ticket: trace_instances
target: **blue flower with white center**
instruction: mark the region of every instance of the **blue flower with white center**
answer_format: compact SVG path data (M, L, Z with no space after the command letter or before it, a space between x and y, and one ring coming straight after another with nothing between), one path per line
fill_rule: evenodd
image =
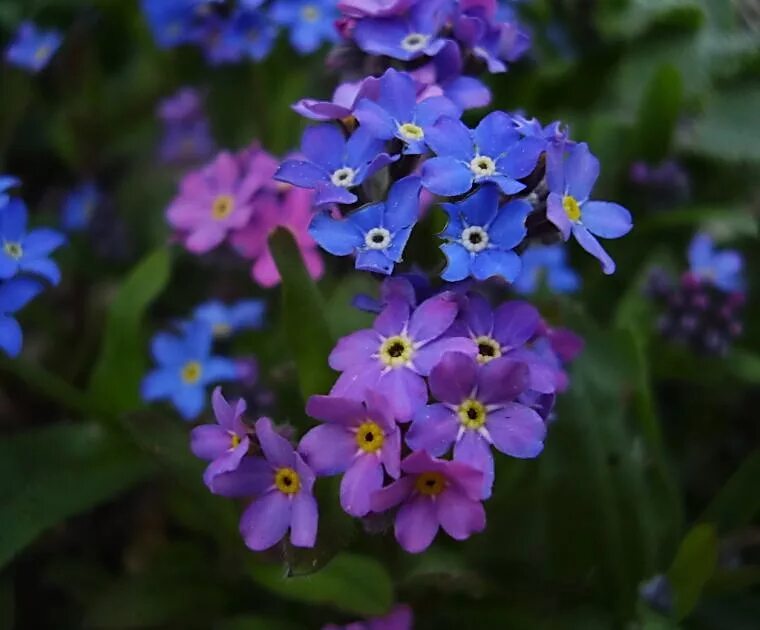
M22 308L42 291L43 287L39 282L28 278L15 278L0 284L0 348L11 357L16 357L21 352L23 337L20 325L12 315Z
M424 187L436 194L444 196L453 196L467 193L473 185L488 182L496 183L505 194L514 194L524 189L525 185L516 180L528 176L535 168L547 142L538 138L522 138L507 114L497 111L485 116L474 130L470 130L459 120L446 117L439 120L428 132L427 144L438 156L424 162L422 173L422 182Z
M339 203L349 204L357 201L357 196L350 191L377 171L396 159L383 152L384 142L376 138L361 128L357 129L347 140L338 128L328 123L307 128L302 137L301 151L305 160L287 160L282 163L274 177L278 180L290 183L299 187L315 189L314 204Z
M376 102L365 98L359 101L354 110L354 114L361 124L361 128L365 129L373 136L383 140L400 139L404 144L403 153L415 155L425 153L427 134L434 123L443 116L457 118L461 117L461 110L445 96L435 96L417 103L417 88L411 76L391 68L380 78L379 95Z
M35 73L46 67L52 57L61 45L62 37L60 33L54 30L46 31L40 30L33 22L24 22L20 26L13 41L5 51L5 57L8 63Z
M314 216L309 227L309 233L322 248L336 256L356 255L355 268L362 270L372 271L388 275L392 273L395 263L402 261L403 252L419 213L419 196L421 188L419 176L408 176L398 181L390 188L387 200L383 203L376 203L365 206L344 219L335 219L327 211Z
M532 208L529 203L519 200L509 202L499 208L499 188L492 184L486 184L460 203L442 205L449 218L449 222L440 236L448 242L440 246L449 263L440 276L451 283L471 276L478 280L484 280L494 276L499 276L512 283L521 271L521 259L513 250L526 237L525 221Z
M531 294L538 290L541 279L545 281L549 289L555 293L571 293L577 291L581 283L580 276L567 264L565 247L561 244L544 246L540 245L532 246L521 255L522 265L521 272L513 284L513 288L518 292L524 294Z
M213 336L211 327L204 322L194 321L184 327L180 334L158 333L152 340L151 351L158 367L144 377L141 386L141 393L143 400L151 402L168 398L185 420L192 420L202 412L206 404L206 387L210 384L234 380L237 376L235 361L211 355Z
M71 191L65 199L61 211L61 227L68 232L76 232L85 230L89 225L100 199L100 193L96 185L92 182L85 182Z
M258 328L262 326L265 307L264 301L255 299L241 300L241 301L228 305L216 300L207 302L197 307L193 314L193 319L204 322L210 326L214 337L218 339L228 338L233 334L241 330Z
M338 16L334 0L277 0L271 7L269 15L273 21L288 28L291 45L300 53L306 54L316 51L323 42L336 42L339 37L334 23Z
M586 143L580 143L569 149L565 159L565 147L561 145L550 146L547 152L547 180L550 193L547 200L547 217L559 230L563 240L567 241L572 233L578 243L601 262L604 274L612 274L615 270L615 263L595 237L610 238L620 238L632 230L632 220L629 211L616 203L589 200L589 195L599 175L599 161L589 150Z
M12 188L20 185L20 181L13 176L0 174L0 209L7 204L10 198L6 192Z
M717 250L712 238L707 233L698 233L691 242L688 251L688 257L691 273L700 278L711 282L720 289L731 292L744 290L743 265L743 258L737 250Z
M0 209L0 279L11 278L21 271L42 276L55 285L60 281L60 271L55 262L47 257L66 241L64 235L55 230L45 228L37 229L27 233L27 208L21 200L13 199Z
M230 37L235 39L239 49L255 61L259 61L265 58L270 52L277 37L278 29L274 24L262 11L248 10L239 10L233 15L230 28L231 32Z
M141 5L154 36L159 46L166 48L186 43L199 42L208 32L207 18L212 15L213 5L218 4L220 0L142 0Z

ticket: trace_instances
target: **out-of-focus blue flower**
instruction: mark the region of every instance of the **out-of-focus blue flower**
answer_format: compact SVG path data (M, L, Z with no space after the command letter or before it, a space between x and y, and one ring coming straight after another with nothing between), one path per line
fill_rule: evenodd
M201 96L196 89L185 86L169 97L162 100L159 104L157 114L164 124L163 134L159 150L160 159L167 163L185 163L204 159L210 156L216 147L211 134L209 123L204 111Z
M559 230L563 239L567 241L572 233L578 243L601 262L604 274L612 274L615 270L615 263L595 237L618 238L628 233L632 227L632 220L629 211L618 204L610 202L588 200L590 193L599 174L599 161L589 150L586 143L579 143L570 149L566 160L564 146L552 146L547 152L547 180L550 193L547 202L547 217Z
M251 10L239 10L233 16L231 22L231 35L234 39L240 51L255 61L260 61L268 55L272 48L278 33L277 27L264 12Z
M427 143L438 156L424 162L422 173L422 185L433 193L445 196L452 196L466 193L475 184L490 182L497 184L505 194L514 194L524 189L525 185L516 180L527 176L534 170L545 145L542 139L530 137L523 138L515 129L509 116L499 111L487 115L472 132L459 120L446 117L442 118L428 130Z
M219 0L142 0L142 7L157 43L164 48L172 47L183 43L198 42L206 33L207 20L213 13L213 5L219 4Z
M0 209L7 204L10 198L6 192L12 188L20 185L20 181L16 177L0 174Z
M529 203L521 200L515 200L499 207L499 190L494 184L486 184L476 192L461 202L454 204L441 204L449 217L449 222L441 235L447 242L440 247L449 261L441 276L445 281L460 281L471 275L479 281L494 276L500 276L509 282L514 281L521 269L520 257L513 250L526 236L525 220L532 209Z
M425 152L427 132L438 119L444 116L459 118L461 111L453 102L443 96L431 97L417 103L417 90L413 78L407 74L399 72L391 68L380 79L379 97L376 102L365 98L358 103L354 112L361 125L375 137L384 140L389 140L395 137L404 141L404 154L420 154Z
M264 301L256 299L241 300L241 301L228 305L216 300L207 302L197 307L193 314L194 319L208 324L211 328L214 338L227 338L241 330L258 328L262 325L265 308Z
M434 56L442 49L446 40L438 36L446 21L451 17L454 6L453 0L427 0L416 3L405 16L391 17L365 18L358 21L354 30L354 36L357 44L365 52L376 55L385 55L393 58L407 61L424 55Z
M743 260L741 254L735 250L717 250L712 238L707 233L697 233L689 246L688 257L691 273L702 279L712 282L717 287L726 291L740 291L744 289L743 266Z
M237 377L237 369L234 360L211 355L213 335L211 327L204 322L195 321L184 327L180 334L159 333L152 339L151 350L158 367L146 375L142 382L141 393L144 400L149 401L168 399L186 420L192 420L202 412L206 403L206 387L210 384L233 380Z
M290 42L297 51L304 54L313 52L324 42L335 42L339 38L334 23L338 16L334 0L278 0L271 5L270 16L275 22L288 28Z
M61 212L61 225L64 230L70 232L76 232L85 230L90 224L93 215L100 200L100 192L94 182L85 182L71 191L67 196L64 201Z
M392 273L395 263L401 261L404 248L419 214L419 196L421 187L419 177L408 176L395 183L391 188L386 202L367 205L344 219L335 219L327 211L314 216L309 228L309 233L321 247L333 255L342 256L356 254L356 268L386 274Z
M550 290L555 293L570 293L576 291L580 286L580 277L573 269L569 267L566 258L566 250L562 244L555 244L546 246L536 245L529 248L522 255L522 270L513 284L513 288L517 291L524 294L534 293L539 288L539 283L543 277Z
M46 31L40 30L33 22L23 22L17 32L15 38L5 51L5 57L8 63L25 69L35 73L45 68L62 43L62 37L60 33L54 30Z
M0 348L11 357L16 357L20 353L23 339L20 325L12 315L22 308L42 291L43 287L39 282L28 278L15 278L0 284Z
M65 236L57 231L46 228L37 229L27 233L27 208L21 200L11 199L0 211L0 279L7 279L13 277L20 271L39 275L44 277L54 284L60 282L60 271L55 262L48 258L49 254L65 242Z
M307 160L285 160L275 175L275 179L291 183L297 186L316 190L314 205L330 203L354 203L358 198L350 189L361 184L365 179L394 160L388 154L382 151L385 142L374 137L362 128L357 129L347 140L339 129L329 124L324 124L307 128L303 135L301 151Z

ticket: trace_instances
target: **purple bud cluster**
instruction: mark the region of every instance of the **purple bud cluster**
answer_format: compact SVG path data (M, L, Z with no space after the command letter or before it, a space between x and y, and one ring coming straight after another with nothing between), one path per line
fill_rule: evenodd
M202 98L198 91L192 88L186 87L160 102L157 114L163 125L163 134L159 150L159 158L165 163L182 165L206 159L213 153L215 146L211 133L209 122L204 112Z

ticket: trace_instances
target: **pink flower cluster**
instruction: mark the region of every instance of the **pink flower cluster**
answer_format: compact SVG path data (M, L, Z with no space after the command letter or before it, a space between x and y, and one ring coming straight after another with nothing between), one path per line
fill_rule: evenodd
M186 249L195 254L204 254L226 243L242 257L252 261L251 275L254 281L265 288L279 284L280 278L268 245L268 238L279 227L291 232L301 252L304 263L312 277L319 278L323 271L323 263L316 245L307 230L311 217L313 191L296 188L271 179L279 165L278 160L255 144L234 154L226 151L219 153L212 162L186 175L180 183L179 192L166 211L167 220Z

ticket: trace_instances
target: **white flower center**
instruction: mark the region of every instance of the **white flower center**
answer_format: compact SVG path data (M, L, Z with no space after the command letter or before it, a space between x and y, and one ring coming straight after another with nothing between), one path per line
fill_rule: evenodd
M417 52L425 48L431 36L420 33L410 33L401 41L401 47L408 52Z
M481 226L470 226L463 230L461 237L463 246L470 252L477 253L483 250L488 246L489 238L488 234Z
M496 166L494 162L489 156L477 155L470 161L470 169L476 177L484 177L493 175L496 171Z
M349 167L342 167L333 172L331 176L332 183L336 186L348 188L353 185L355 175L355 171Z
M424 139L424 130L419 126L413 123L404 123L398 125L398 132L401 136L401 137L407 141L418 141Z
M365 244L369 249L378 250L386 249L391 244L391 234L387 229L378 227L377 228L373 228L366 233L365 240Z

